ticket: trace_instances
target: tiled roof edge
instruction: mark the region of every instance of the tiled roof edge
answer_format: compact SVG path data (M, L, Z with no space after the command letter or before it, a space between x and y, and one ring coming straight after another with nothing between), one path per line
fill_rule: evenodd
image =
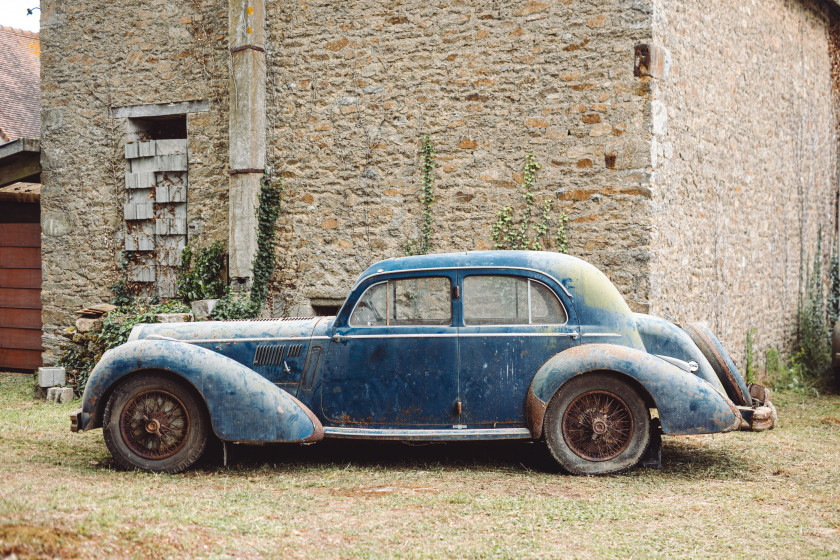
M9 32L26 37L30 38L39 39L39 32L34 32L0 25L0 31L4 31Z

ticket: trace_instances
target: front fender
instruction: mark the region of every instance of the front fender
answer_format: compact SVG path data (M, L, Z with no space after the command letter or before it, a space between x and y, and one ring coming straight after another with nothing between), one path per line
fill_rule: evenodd
M545 413L549 400L572 377L598 371L609 371L632 379L648 393L658 411L663 432L667 434L693 434L724 432L739 428L741 418L737 408L729 399L717 391L707 382L643 351L627 347L607 344L585 344L560 352L547 361L536 374L531 384L526 405L529 427L534 437L540 437Z
M133 373L145 370L165 371L180 378L192 385L205 402L214 432L222 440L249 442L314 442L323 438L323 427L311 411L296 399L260 375L238 362L207 349L180 341L156 340L145 339L126 343L105 353L90 375L85 389L78 430L100 427L106 399L115 383Z

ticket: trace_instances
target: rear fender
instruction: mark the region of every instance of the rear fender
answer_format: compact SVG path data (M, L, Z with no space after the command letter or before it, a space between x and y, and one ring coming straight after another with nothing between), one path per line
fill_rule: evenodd
M629 378L631 385L640 386L647 394L640 395L654 401L648 405L657 408L664 433L674 435L724 432L739 428L740 422L740 413L734 404L705 381L670 364L648 353L628 347L606 344L585 344L568 349L552 357L539 369L531 384L526 404L526 416L533 438L541 437L544 416L548 403L554 394L572 377L595 372L613 372L618 376Z
M643 342L649 354L658 354L673 357L688 362L693 361L698 364L698 370L695 374L720 390L720 392L725 392L716 373L707 359L688 334L684 330L667 320L646 314L635 313L634 317Z
M207 349L180 341L156 340L145 339L126 343L105 353L90 375L83 397L82 411L79 417L79 430L101 427L105 403L113 387L128 375L150 370L166 372L182 379L194 387L206 405L214 431L221 440L245 442L314 442L323 438L323 427L313 413L295 398L241 363Z

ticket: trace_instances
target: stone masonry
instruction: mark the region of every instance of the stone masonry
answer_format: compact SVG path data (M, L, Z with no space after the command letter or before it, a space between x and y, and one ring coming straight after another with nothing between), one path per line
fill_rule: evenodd
M778 0L736 3L665 0L455 1L265 2L265 161L270 177L282 177L286 188L271 314L311 314L313 302L340 303L358 274L375 260L402 255L405 242L420 234L421 138L428 133L436 152L433 252L492 248L491 229L500 209L511 204L521 212L525 157L532 152L541 166L536 179L536 198L569 215L569 251L605 269L635 310L655 312L677 321L706 320L723 335L739 362L747 329L759 327L761 347L789 344L799 286L800 259L811 259L820 227L829 241L836 227L837 137L830 26L838 9L818 1ZM228 2L217 0L126 2L44 0L42 7L43 296L46 363L58 357L57 330L71 324L78 306L109 298L109 286L123 276L126 145L132 124L114 108L202 100L210 109L186 115L189 186L187 198L188 242L196 246L229 239L229 82ZM649 45L664 63L652 76L633 71L638 45Z
M668 79L654 81L652 108L652 257L649 295L652 312L678 321L705 319L732 351L737 363L742 364L747 333L755 327L758 351L774 346L783 350L793 338L804 267L812 266L818 231L821 227L826 270L837 217L837 83L832 83L831 19L837 20L837 8L816 1L756 0L735 3L718 0L656 1L654 13L654 41L671 51L672 64Z

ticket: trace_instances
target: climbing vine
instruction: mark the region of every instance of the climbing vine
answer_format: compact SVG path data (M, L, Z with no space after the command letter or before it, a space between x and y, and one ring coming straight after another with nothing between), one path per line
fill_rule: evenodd
M262 312L268 292L268 286L275 268L276 222L279 217L285 188L281 179L273 182L265 175L262 180L257 213L257 249L252 262L252 283L250 291L247 295L238 294L229 288L213 310L212 318L219 319L255 318Z
M206 299L216 299L223 296L225 289L223 277L225 266L225 254L221 241L216 241L208 247L194 249L188 246L183 249L181 255L181 264L178 268L177 279L177 296L187 302Z
M547 250L551 248L558 252L567 252L567 227L568 217L562 210L558 216L553 237L550 235L552 199L545 199L539 208L539 219L533 224L534 207L537 203L535 194L533 193L537 172L541 167L532 153L526 156L523 185L525 191L522 195L525 203L522 217L517 219L512 206L505 206L498 213L496 222L491 226L491 235L495 249L522 250Z
M418 255L427 254L430 249L433 220L432 211L434 200L434 184L435 152L429 135L427 134L422 137L421 150L423 182L422 187L421 200L423 207L421 226L421 234L419 238L411 238L404 243L404 251L406 255Z

